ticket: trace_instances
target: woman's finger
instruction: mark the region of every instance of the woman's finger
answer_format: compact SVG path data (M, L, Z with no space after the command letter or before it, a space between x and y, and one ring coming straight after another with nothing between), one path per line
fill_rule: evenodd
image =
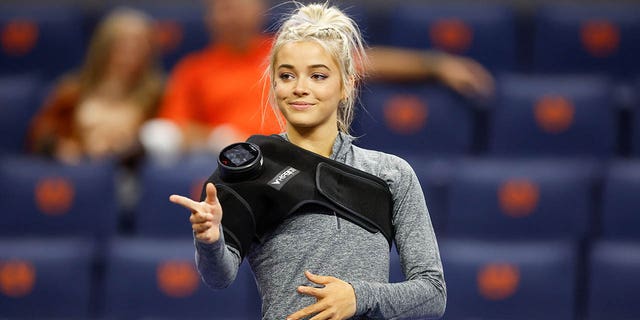
M196 212L190 216L189 221L193 224L198 224L203 223L214 220L213 215L205 213Z
M320 312L308 320L319 320L332 319L336 319L335 316L336 315L328 310L323 310L325 311Z
M326 276L316 275L307 270L304 274L311 282L318 284L325 285L329 283L334 279L336 279L334 277Z
M169 197L169 200L173 203L180 205L194 212L198 211L199 208L200 210L200 203L194 201L186 197L174 194Z
M211 228L213 224L210 222L206 222L204 223L194 224L193 223L192 228L196 233L200 233L206 231L210 228Z
M312 296L319 298L321 295L321 288L317 288L306 286L300 286L296 289L299 293L307 295Z
M206 192L206 196L205 201L207 204L214 205L218 203L217 194L217 190L213 183L210 182L206 184L205 188Z
M323 310L324 308L318 303L316 303L311 305L297 311L286 318L288 320L293 320L302 319L313 314L315 314Z

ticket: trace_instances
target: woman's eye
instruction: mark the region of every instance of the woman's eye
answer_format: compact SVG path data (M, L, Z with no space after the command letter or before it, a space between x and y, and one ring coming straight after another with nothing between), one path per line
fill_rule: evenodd
M321 74L313 74L312 77L312 79L319 80L323 80L327 78L328 78L328 76Z
M289 73L283 73L279 75L279 78L283 80L288 80L293 79L293 75Z

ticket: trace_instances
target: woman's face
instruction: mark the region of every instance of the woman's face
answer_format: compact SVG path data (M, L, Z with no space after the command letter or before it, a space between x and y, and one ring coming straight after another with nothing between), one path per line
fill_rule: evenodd
M149 61L152 50L152 43L150 27L146 23L132 19L127 19L124 23L120 24L116 30L111 49L110 64L110 71L122 77L134 77L146 66Z
M299 129L321 129L337 130L337 112L339 103L344 97L340 68L330 54L318 43L312 41L291 42L282 46L276 54L274 65L275 95L279 109L287 120L287 125Z

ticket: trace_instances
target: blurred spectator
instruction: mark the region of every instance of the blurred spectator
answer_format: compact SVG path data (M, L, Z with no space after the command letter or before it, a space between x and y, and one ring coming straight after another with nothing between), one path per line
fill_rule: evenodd
M132 159L141 152L138 136L140 125L155 114L162 91L163 83L162 75L157 63L156 54L152 38L152 20L142 13L128 8L117 8L102 20L94 34L83 65L81 69L63 76L58 82L42 108L32 121L28 137L28 147L32 153L48 156L65 163L76 163L84 159L115 158L122 161Z
M164 119L150 122L142 140L148 148L164 155L181 150L199 150L206 149L216 152L230 143L245 140L250 134L268 134L281 132L275 113L264 108L266 96L264 71L271 44L271 36L263 32L267 0L206 0L206 22L211 34L211 45L182 59L172 71L159 115ZM470 59L432 51L422 51L384 47L369 49L370 69L369 76L374 79L387 80L418 80L437 79L462 94L472 97L485 97L491 95L493 88L493 77L479 64ZM167 145L169 140L179 144L172 147Z

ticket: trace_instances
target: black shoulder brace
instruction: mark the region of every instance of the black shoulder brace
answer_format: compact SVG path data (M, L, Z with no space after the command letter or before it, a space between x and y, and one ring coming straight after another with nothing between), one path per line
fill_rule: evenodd
M249 137L248 141L260 147L263 159L262 167L259 173L249 179L238 181L222 178L220 167L206 180L215 184L218 191L218 197L223 209L222 224L226 242L240 251L241 257L245 255L254 239L261 239L264 234L277 226L287 217L304 205L311 204L319 205L373 233L380 232L385 236L391 246L393 235L392 221L392 198L387 182L373 175L298 147L279 136L256 136ZM203 188L202 200L206 194Z

